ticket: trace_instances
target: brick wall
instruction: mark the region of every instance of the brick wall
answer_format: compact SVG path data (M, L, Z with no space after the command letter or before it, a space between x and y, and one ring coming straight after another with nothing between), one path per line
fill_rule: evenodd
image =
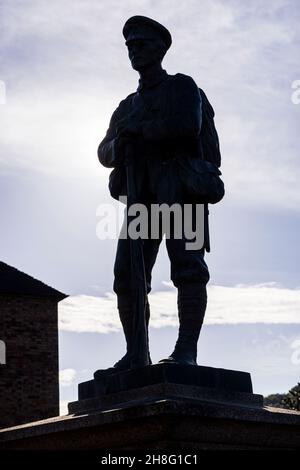
M57 415L59 414L58 360L57 300L53 298L22 296L6 296L0 295L0 340L4 341L6 346L6 365L0 365L0 428L15 425Z

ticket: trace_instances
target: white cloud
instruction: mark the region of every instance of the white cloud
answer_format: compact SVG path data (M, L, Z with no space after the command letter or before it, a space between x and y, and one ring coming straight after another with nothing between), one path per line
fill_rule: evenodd
M300 289L294 289L282 288L272 283L249 286L245 285L238 285L234 287L212 286L209 289L209 296L208 322L213 324L220 323L281 323L285 324L294 323L300 323Z
M108 293L106 297L97 297L82 295L67 298L59 304L59 323L60 329L65 331L88 332L108 333L119 330L120 326L118 318L116 314L116 300L114 295Z
M300 323L300 289L292 289L284 288L272 283L253 285L238 285L234 287L218 286L208 286L208 305L205 324L241 324L250 323L293 324ZM119 320L116 305L116 297L110 293L104 297L80 296L67 298L59 304L59 324L61 330L76 332L89 332L108 333L120 330L121 326ZM154 328L160 328L166 326L178 326L175 288L171 287L167 290L152 293L149 297L151 308L151 320L150 325Z
M74 381L76 376L76 372L75 370L71 368L69 368L59 371L59 381L61 386L64 387L68 387L72 385Z

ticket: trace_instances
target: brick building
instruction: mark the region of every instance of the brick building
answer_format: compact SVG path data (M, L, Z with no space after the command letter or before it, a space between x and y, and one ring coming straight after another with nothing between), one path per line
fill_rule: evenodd
M59 414L58 350L58 323L57 306L58 302L67 296L24 273L0 261L0 428L54 416Z

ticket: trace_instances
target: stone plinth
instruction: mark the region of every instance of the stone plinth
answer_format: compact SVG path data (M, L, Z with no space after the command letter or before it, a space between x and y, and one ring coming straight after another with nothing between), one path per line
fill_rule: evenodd
M188 450L196 451L206 449L300 449L300 413L279 409L262 407L262 396L252 393L251 377L247 373L202 367L186 367L162 364L116 374L112 370L96 372L94 380L79 385L81 400L69 404L69 415L45 420L11 428L0 430L0 449L65 450L77 449L107 451L125 451L150 450L178 452Z
M252 388L251 377L249 373L201 366L187 366L162 363L133 370L116 373L115 369L100 370L95 373L93 380L79 384L79 400L69 404L69 413L76 414L94 410L106 410L112 407L120 407L135 403L144 403L155 398L159 400L170 398L204 401L211 400L226 403L246 404L256 406L262 406L263 402L262 396L252 394Z

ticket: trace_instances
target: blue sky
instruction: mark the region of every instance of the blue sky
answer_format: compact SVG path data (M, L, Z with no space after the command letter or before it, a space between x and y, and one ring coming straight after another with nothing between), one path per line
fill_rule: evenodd
M204 364L210 363L211 353L210 345L215 333L218 338L212 361L217 367L219 357L223 367L236 367L251 371L257 392L283 391L294 385L299 377L299 362L290 360L300 331L299 231L300 225L299 106L291 101L293 80L299 80L300 6L298 0L275 0L243 2L228 0L189 0L179 3L169 0L150 1L80 0L48 1L42 0L0 0L0 79L6 84L6 104L0 104L0 210L1 214L0 259L71 295L60 307L61 327L61 366L63 373L62 399L66 401L75 395L77 381L91 376L99 347L99 368L109 365L102 350L122 351L123 345L111 292L113 263L116 241L96 239L97 205L110 201L107 185L109 171L99 165L96 155L98 143L104 136L110 116L120 100L136 89L138 76L130 67L121 29L127 18L134 14L151 16L166 25L172 33L173 44L163 64L169 73L181 72L190 75L207 94L215 109L223 159L222 168L227 197L216 207L211 207L211 233L212 251L207 257L211 278L207 325L199 345ZM158 359L164 355L161 344L167 344L170 352L176 331L175 291L169 286L169 264L163 246L154 272L153 315L155 319L153 348ZM263 344L274 344L268 332L270 327L283 349L277 354L271 349L250 348L251 335ZM173 305L167 325L160 324L162 314L169 305ZM107 330L106 307L116 332ZM245 337L246 348L241 345L240 336Z

